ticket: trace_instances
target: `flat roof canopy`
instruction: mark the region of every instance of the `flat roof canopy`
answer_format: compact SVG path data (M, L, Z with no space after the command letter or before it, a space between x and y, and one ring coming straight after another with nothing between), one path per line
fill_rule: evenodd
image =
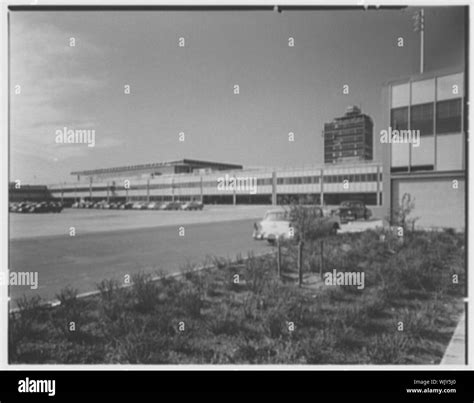
M179 160L162 162L145 164L125 166L90 170L78 171L71 172L71 175L79 175L83 176L94 175L98 175L111 173L133 171L150 170L158 168L177 166L188 166L194 169L206 168L225 169L229 170L234 169L243 169L242 165L197 160L185 159Z

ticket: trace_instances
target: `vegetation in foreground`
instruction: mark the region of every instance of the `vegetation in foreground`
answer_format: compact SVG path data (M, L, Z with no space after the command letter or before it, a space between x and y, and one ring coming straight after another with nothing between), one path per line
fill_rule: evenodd
M65 289L58 297L62 303L56 308L42 307L39 299L19 300L20 311L9 315L9 363L53 363L90 364L105 363L138 364L437 364L441 360L462 309L462 297L464 289L464 236L450 232L407 232L402 239L390 231L368 231L361 234L348 234L324 238L324 271L364 271L366 287L360 290L353 286L329 286L319 279L319 240L306 241L304 248L304 286L300 288L290 275L296 266L297 248L292 243L284 246L283 271L288 274L282 280L277 277L276 256L253 257L235 262L216 260L216 269L185 273L181 278L167 278L153 283L147 274L135 275L132 287L122 288L114 281L104 281L99 286L100 296L77 300L75 289Z

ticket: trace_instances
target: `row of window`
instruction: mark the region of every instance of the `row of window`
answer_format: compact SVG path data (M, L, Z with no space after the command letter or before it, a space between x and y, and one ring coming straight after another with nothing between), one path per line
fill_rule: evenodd
M377 181L377 173L368 173L366 174L330 175L324 175L324 183L343 183L346 179L350 182L373 182ZM316 184L320 184L320 176L316 175L312 176L301 176L293 177L277 178L277 185L293 185ZM193 182L187 183L174 184L173 188L200 188L200 182ZM170 189L172 184L149 184L149 190L158 189ZM258 186L272 185L272 178L260 178L256 181ZM89 187L83 187L81 188L64 188L62 192L89 191ZM132 185L129 190L147 190L147 184L141 184L139 185ZM203 188L216 187L217 181L207 181L203 183ZM107 187L101 186L92 188L93 192L102 191L107 191ZM121 186L110 186L108 191L112 191L122 190ZM382 173L380 173L379 181L382 181Z
M342 144L361 144L361 142L363 146L364 138L363 136L348 136L346 137L341 137L333 139L329 138L325 138L325 148L335 146L333 145Z
M355 182L377 182L377 173L368 173L366 174L359 174L337 175L332 175L324 176L325 183L342 183L346 180L350 182L350 183ZM382 172L379 175L379 180L382 181Z
M409 167L408 166L392 167L391 170L392 173L408 172L429 171L433 171L434 169L434 165L429 164L427 165L413 165Z
M367 131L369 131L367 129L363 127L358 127L360 128L351 128L331 129L326 129L325 132L325 136L329 137L343 135L359 134L363 134Z
M410 127L411 130L420 130L420 136L433 135L435 130L438 134L460 132L462 127L462 100L460 98L452 100L438 101L436 104L436 118L434 118L434 103L429 103L410 106L410 126L408 123L408 107L395 108L391 110L391 126L393 130L406 130Z

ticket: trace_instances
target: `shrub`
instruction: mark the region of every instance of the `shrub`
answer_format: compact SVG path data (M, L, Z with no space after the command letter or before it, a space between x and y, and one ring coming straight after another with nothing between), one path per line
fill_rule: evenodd
M409 218L411 214L415 207L415 201L409 193L404 193L400 202L398 206L392 208L392 212L390 221L391 225L402 227L405 232L410 230L414 230L415 223L420 217L413 217Z
M156 283L153 281L151 281L151 275L143 273L139 273L132 276L132 297L134 302L135 308L138 312L145 313L151 312L154 308L157 302L158 294L158 289Z
M382 364L386 365L391 364L400 364L404 362L406 358L405 356L411 345L409 338L405 334L395 331L390 334L385 333L374 337L366 348L366 353L369 359L369 363L374 364Z
M23 296L16 301L18 307L18 311L10 314L8 330L8 336L9 360L13 362L17 361L20 347L21 347L25 340L29 340L33 339L37 336L38 330L36 324L41 312L41 298L38 296L34 296L30 298Z

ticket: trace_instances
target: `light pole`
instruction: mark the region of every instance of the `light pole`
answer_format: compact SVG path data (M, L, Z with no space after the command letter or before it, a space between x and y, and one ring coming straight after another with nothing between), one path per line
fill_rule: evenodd
M415 13L413 17L414 21L414 31L420 33L420 73L423 74L424 70L424 9L421 9L421 10Z

